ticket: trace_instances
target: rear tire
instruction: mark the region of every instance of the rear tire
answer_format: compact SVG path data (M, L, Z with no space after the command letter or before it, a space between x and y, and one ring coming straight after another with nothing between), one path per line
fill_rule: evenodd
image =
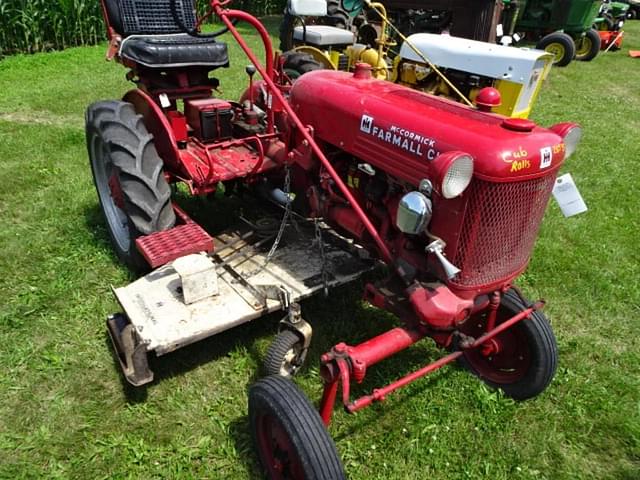
M320 417L307 398L291 381L279 376L269 376L255 383L249 390L249 417L253 441L261 463L269 479L322 480L328 479L339 480L346 478L337 450Z
M323 68L322 64L313 58L310 54L295 51L291 51L283 54L284 61L283 66L284 71L291 80L294 81L302 75L309 72L317 70L322 70Z
M491 387L502 389L506 395L518 400L523 400L536 396L546 389L555 374L558 354L556 340L548 321L542 312L536 310L529 319L524 319L494 338L502 346L499 353L486 356L482 353L480 348L466 351L460 359L461 364ZM503 295L497 314L496 326L528 307L513 289ZM466 321L461 331L467 335L477 338L485 332L486 318L481 314L473 317Z
M141 116L137 114L130 103L119 101L102 101L90 105L86 112L86 139L94 181L109 234L118 257L131 268L138 271L148 269L148 265L136 248L135 241L137 237L168 229L175 225L175 216L171 203L171 191L163 173L163 164L153 143L153 136L148 133Z
M551 53L555 56L553 63L556 66L567 66L573 59L575 57L576 49L573 39L568 34L561 32L554 32L545 36L536 44L536 48Z
M585 36L576 41L576 60L583 61L591 61L597 56L600 51L601 45L601 39L597 31L593 29L591 29L586 32Z

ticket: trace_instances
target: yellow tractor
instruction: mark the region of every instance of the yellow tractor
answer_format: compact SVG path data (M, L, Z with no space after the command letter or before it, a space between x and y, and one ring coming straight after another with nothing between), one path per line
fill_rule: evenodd
M368 13L379 21L369 21L344 8L345 2L318 0L290 0L281 31L281 48L287 51L283 54L285 71L293 78L316 69L352 70L358 62L370 64L374 77L406 85L421 91L469 103L474 103L480 108L511 117L527 118L553 62L553 55L540 50L510 47L442 34L415 33L406 37L394 27L381 3L367 2ZM399 51L393 51L397 44L395 37L402 42ZM336 3L344 7L337 10ZM396 34L393 38L390 29Z

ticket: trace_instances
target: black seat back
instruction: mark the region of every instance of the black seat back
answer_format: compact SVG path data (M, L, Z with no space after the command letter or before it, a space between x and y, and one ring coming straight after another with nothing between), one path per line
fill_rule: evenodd
M110 25L122 38L131 35L149 35L181 33L194 30L196 26L196 16L194 0L103 0Z

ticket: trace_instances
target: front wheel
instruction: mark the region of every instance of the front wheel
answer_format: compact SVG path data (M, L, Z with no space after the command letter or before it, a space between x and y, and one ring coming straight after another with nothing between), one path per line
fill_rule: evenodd
M336 448L319 415L302 392L291 381L279 376L269 376L258 381L250 388L248 409L252 436L261 463L269 479L314 480L340 480L346 478Z
M597 31L593 29L589 29L584 36L576 40L576 59L582 61L592 61L598 54L601 47L601 39Z
M518 400L522 400L536 396L546 389L555 374L558 354L555 337L548 321L542 312L535 310L528 319L524 319L495 337L493 342L495 353L483 351L482 347L465 351L460 363L492 387L502 389L506 395ZM503 295L497 314L496 326L527 308L522 298L512 289ZM461 331L465 334L477 338L486 332L486 312L468 319Z
M568 34L561 32L554 32L545 36L537 42L536 49L544 50L550 53L554 56L553 64L557 66L567 66L573 59L575 57L576 49L573 39Z

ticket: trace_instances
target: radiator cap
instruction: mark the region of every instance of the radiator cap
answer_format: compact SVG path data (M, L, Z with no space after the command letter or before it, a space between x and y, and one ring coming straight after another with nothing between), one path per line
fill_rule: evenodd
M355 67L353 77L357 79L368 79L372 78L371 70L373 70L369 64L358 62Z
M527 119L519 118L507 118L503 120L501 126L504 128L515 131L522 132L529 132L533 130L536 126L535 122Z

